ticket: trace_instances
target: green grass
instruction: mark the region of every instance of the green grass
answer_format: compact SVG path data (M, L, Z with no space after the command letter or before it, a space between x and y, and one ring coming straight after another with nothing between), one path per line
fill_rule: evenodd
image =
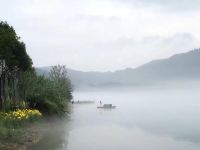
M34 123L35 123L40 120L39 119L40 116L36 115L38 114L33 114L38 112L35 111L31 111L31 112L28 119L16 119L15 115L14 115L10 117L6 117L6 113L2 112L0 112L0 142L15 143L23 143L24 139L25 140L23 136L27 133L27 129ZM11 114L13 114L12 111Z
M23 134L25 131L22 129L11 129L3 127L0 127L0 140L6 142L10 142L19 143L21 140L21 138Z

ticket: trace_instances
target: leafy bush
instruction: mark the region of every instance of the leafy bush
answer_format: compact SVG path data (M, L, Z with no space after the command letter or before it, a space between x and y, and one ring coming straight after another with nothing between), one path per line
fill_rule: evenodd
M67 72L65 67L63 66L54 66L50 72L49 76L45 77L46 76L38 76L33 72L27 72L23 74L20 85L22 90L22 94L24 98L25 99L29 102L29 106L30 108L34 108L39 110L45 115L57 115L61 116L61 115L65 114L67 107L68 102L72 99L72 89L70 80L67 77Z

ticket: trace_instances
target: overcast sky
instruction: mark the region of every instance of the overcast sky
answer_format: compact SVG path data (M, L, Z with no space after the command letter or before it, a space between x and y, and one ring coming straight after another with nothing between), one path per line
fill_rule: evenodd
M35 66L47 66L59 64L64 64L69 68L87 71L111 71L131 67L133 68L152 60L155 59L165 58L177 53L185 52L191 49L200 47L200 0L0 0L0 20L6 21L15 28L17 33L26 44L27 50L33 61Z

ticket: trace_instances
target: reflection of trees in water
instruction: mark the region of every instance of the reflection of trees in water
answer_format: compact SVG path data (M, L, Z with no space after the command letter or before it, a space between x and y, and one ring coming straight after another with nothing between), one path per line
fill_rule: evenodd
M55 121L52 123L47 124L43 125L40 131L42 135L41 140L40 138L39 142L31 147L30 150L67 150L67 144L69 128L69 122L66 120Z

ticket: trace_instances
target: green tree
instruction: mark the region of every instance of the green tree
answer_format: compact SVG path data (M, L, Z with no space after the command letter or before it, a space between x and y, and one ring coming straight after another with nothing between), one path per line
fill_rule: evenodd
M32 66L32 62L31 58L27 55L25 44L20 40L12 26L8 25L8 23L6 22L0 22L0 60L1 64L0 71L0 108L2 108L3 101L8 97L12 97L13 100L16 101L15 100L17 93L16 94L17 88L16 90L17 85L17 81L19 77L20 72L33 69Z
M19 69L24 71L32 68L32 62L31 58L27 54L25 45L20 39L20 37L18 37L13 27L8 25L7 22L0 22L0 57L6 61L6 64L9 70L13 70L12 69L17 67Z
M66 67L65 66L57 65L58 66L53 66L51 70L50 71L49 75L51 82L52 80L56 87L56 90L57 88L59 94L59 98L62 100L68 100L68 101L72 99L72 88L71 81L70 81L68 76Z

